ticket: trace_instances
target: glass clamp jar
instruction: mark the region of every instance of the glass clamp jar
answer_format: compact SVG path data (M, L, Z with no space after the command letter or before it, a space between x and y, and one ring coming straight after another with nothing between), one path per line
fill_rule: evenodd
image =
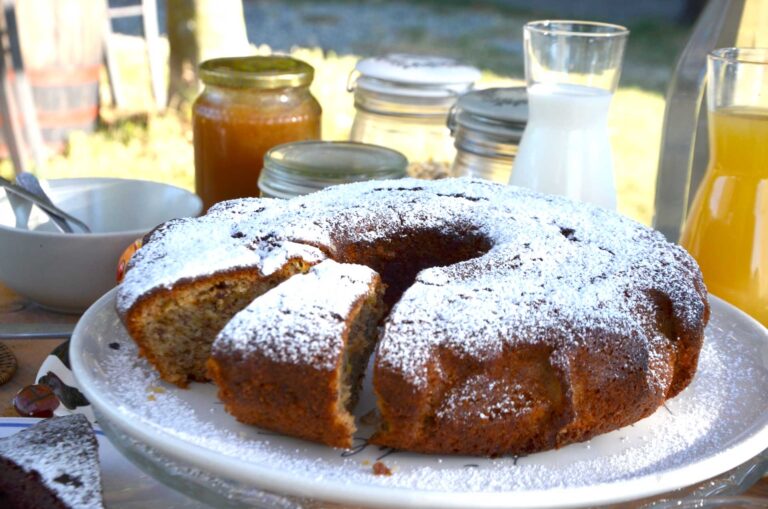
M432 178L446 176L455 153L450 133L446 127L446 119L449 111L459 95L471 89L481 73L476 68L460 64L455 60L441 57L400 54L391 54L383 57L367 58L359 61L350 76L348 91L353 92L356 112L350 135L351 140L389 147L402 152L410 161L409 172L412 176Z
M206 209L215 203L224 200L258 195L258 181L265 153L273 147L287 142L321 138L321 107L309 90L315 71L308 63L286 56L252 56L209 60L200 65L200 75L205 87L193 105L193 116L196 190L203 200Z
M264 166L259 182L262 197L286 199L314 192L329 186L371 180L396 179L405 177L408 161L402 154L389 148L367 144L352 142L307 141L283 144L272 149L265 155Z
M522 137L528 116L527 92L525 87L511 87L507 88L492 88L467 92L461 96L450 112L447 123L455 141L456 155L451 171L451 176L472 176L506 184L509 179L519 143Z

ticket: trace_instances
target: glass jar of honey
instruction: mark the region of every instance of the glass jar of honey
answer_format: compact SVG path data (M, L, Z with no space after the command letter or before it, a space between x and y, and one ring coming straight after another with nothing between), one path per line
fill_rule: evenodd
M287 56L252 56L207 60L200 65L200 77L206 87L193 105L193 118L196 192L202 198L205 209L222 200L259 196L258 182L263 163L264 154L273 147L288 142L321 138L321 107L309 90L315 71L309 64Z

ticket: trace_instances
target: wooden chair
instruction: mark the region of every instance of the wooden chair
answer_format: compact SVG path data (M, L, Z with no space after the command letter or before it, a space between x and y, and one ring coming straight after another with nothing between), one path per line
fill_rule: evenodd
M125 105L121 81L119 75L113 40L112 20L121 18L134 17L141 17L144 38L146 45L147 59L149 68L152 91L157 111L161 111L165 109L167 102L167 92L165 88L163 76L164 72L157 16L157 5L156 0L140 0L139 4L108 8L107 25L105 32L105 61L110 87L110 94L115 105L120 107Z

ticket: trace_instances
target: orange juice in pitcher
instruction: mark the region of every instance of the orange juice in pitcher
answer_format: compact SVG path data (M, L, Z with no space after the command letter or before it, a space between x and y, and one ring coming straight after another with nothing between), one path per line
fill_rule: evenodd
M735 85L729 95L718 90L718 81L740 73L720 72L713 77L712 61L710 63L710 92L715 98L709 97L710 160L708 168L697 193L679 241L698 261L709 291L747 312L768 327L768 110L758 102L749 105ZM768 81L750 84L752 91L768 93ZM768 72L768 57L761 64L751 61L749 65L762 65ZM741 99L728 101L728 95Z

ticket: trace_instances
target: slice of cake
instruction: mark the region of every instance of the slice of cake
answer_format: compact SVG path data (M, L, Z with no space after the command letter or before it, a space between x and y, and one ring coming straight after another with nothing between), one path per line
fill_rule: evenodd
M242 220L243 208L251 214L267 216L283 207L280 200L265 200L264 206L248 207L250 200L240 202L224 202L215 206L200 220L185 218L163 224L145 237L143 246L132 257L117 296L117 309L125 326L139 347L139 353L155 366L164 380L184 388L191 381L207 382L206 365L212 341L230 318L257 297L298 272L306 272L311 265L325 257L318 249L289 242L264 240L263 245L254 245L253 238L270 239L269 230L251 228ZM211 242L217 247L201 254L198 248Z
M382 300L383 286L377 273L362 265L340 264L329 260L316 265L306 274L297 275L261 296L232 319L215 340L208 366L210 375L219 387L219 396L229 412L242 422L290 435L340 447L350 447L355 429L354 419L350 412L356 402L363 375L375 344L378 323L384 311Z
M84 415L76 414L71 416L55 417L41 422L12 436L0 439L0 508L19 509L75 508L80 509L103 508L101 489L101 479L98 455L98 443L90 423Z

